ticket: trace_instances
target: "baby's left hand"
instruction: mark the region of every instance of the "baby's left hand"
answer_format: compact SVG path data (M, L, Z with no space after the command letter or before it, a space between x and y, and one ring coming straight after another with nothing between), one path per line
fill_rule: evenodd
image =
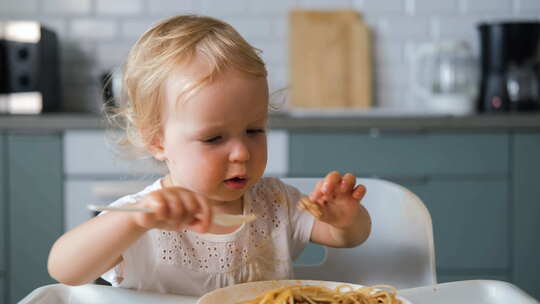
M319 181L314 190L309 196L310 200L318 205L319 212L316 214L318 219L331 225L337 228L347 228L357 219L360 211L359 201L362 199L366 192L366 188L361 185L356 186L356 177L350 173L341 176L340 172L334 171L328 174L323 180Z

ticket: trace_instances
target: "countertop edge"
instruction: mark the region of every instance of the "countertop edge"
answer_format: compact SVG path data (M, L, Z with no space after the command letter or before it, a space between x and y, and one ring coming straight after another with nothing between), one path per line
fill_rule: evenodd
M498 114L461 116L439 115L407 115L403 116L395 115L387 116L377 115L345 116L341 117L335 116L314 115L299 117L283 114L270 114L269 127L273 129L324 131L333 130L347 131L380 129L393 130L407 130L411 131L430 130L540 130L540 113L521 113L519 114ZM6 115L0 116L0 131L18 131L22 132L33 131L37 132L41 131L50 132L55 131L78 130L105 129L110 128L105 118L97 114L75 113L52 113L36 115Z

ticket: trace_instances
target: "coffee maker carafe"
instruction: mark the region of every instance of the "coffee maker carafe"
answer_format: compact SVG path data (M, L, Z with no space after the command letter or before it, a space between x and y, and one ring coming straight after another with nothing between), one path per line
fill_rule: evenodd
M500 23L485 23L478 26L480 36L481 58L481 82L478 106L480 112L532 111L540 110L540 22L502 22Z

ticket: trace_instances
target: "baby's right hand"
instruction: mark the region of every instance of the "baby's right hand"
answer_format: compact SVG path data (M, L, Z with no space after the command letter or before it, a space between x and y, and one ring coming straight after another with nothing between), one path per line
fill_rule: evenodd
M211 220L211 209L208 202L208 199L189 190L179 187L168 187L150 193L133 206L153 209L153 213L136 213L132 215L135 223L142 228L147 229L151 229L155 228L174 231L186 228L199 233L206 233L209 228Z

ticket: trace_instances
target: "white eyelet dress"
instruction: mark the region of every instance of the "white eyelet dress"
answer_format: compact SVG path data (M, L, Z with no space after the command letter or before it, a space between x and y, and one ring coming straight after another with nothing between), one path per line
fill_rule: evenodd
M263 178L247 190L244 196L244 214L253 213L258 217L255 221L243 225L231 234L199 234L188 230L172 231L153 229L146 233L122 254L124 261L101 276L115 286L155 292L199 296L218 288L251 281L286 279L293 279L292 260L298 256L309 241L314 220L311 215L296 208L301 194L296 188L285 184L275 178ZM159 180L140 192L123 197L110 205L117 206L133 202L148 193L162 188Z

